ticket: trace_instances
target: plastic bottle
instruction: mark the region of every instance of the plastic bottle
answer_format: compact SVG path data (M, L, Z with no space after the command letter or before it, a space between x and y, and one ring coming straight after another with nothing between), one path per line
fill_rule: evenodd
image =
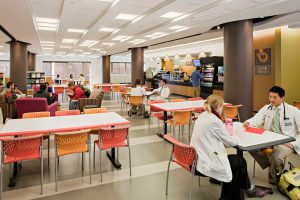
M225 121L225 127L229 135L233 135L233 120L230 118L226 118Z

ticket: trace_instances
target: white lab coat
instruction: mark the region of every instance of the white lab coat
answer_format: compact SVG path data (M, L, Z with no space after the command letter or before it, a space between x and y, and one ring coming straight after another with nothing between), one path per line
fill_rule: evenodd
M291 142L291 143L294 147L296 152L300 155L300 111L295 107L288 104L284 102L279 106L278 106L280 114L280 125L282 133L282 134L290 136L295 138L296 140L295 142ZM273 131L272 128L273 122L273 118L275 111L274 112L275 107L270 104L269 104L260 109L258 113L253 117L250 119L246 121L250 123L250 126L258 127L263 125L265 130ZM285 108L285 115L286 119L284 119L284 106Z
M131 89L131 96L146 96L146 94L147 94L145 90L141 85L140 87L139 85Z
M232 179L232 173L230 165L225 148L224 144L228 146L236 146L239 142L238 137L229 135L225 128L225 126L221 120L215 115L211 113L205 112L198 117L195 123L193 133L190 144L192 146L196 149L198 157L196 169L200 172L205 175L216 179L223 182L230 182Z
M160 87L154 90L153 89L153 93L158 92L160 92L160 95L153 98L150 100L163 100L167 102L169 101L170 91L170 89L165 85L164 87Z
M80 75L79 82L80 80L80 85L84 85L85 83L85 78L81 76Z

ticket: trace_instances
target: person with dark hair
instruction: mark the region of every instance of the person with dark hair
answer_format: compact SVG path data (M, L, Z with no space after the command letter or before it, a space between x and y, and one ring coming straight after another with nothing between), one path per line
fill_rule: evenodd
M243 123L245 128L251 127L258 127L263 126L265 130L271 131L276 133L281 134L287 135L295 138L297 140L294 142L288 143L272 147L272 154L265 154L264 151L251 152L251 154L263 169L269 167L269 183L275 184L283 170L284 165L284 161L289 155L295 151L300 155L300 111L295 107L284 102L285 93L284 89L278 86L275 86L269 89L269 100L270 104L264 106L255 116L248 120Z
M75 110L77 107L78 103L78 99L80 98L84 98L86 97L84 91L77 85L76 85L72 82L71 81L68 85L73 92L72 94L68 94L68 95L71 99L69 107L70 110Z
M59 84L57 85L61 84L60 75L58 73L55 80L55 84Z
M131 90L131 96L146 96L147 94L144 88L141 83L141 80L140 79L136 79L136 80ZM137 115L141 115L143 114L142 111L143 111L142 106L143 106L145 105L139 106L135 106L133 105L130 110L129 113L129 115L133 114L137 112Z
M36 98L46 98L48 103L48 105L52 104L52 100L49 93L46 91L47 87L46 84L42 83L40 86L40 90L34 93L33 97Z
M199 67L197 67L195 71L192 72L191 76L192 84L194 92L194 97L199 97L200 95L200 85L201 77L202 77L200 72L201 68Z
M79 83L82 87L83 86L85 85L85 79L83 74L80 74Z
M6 84L6 89L5 94L6 102L10 104L15 103L15 102L17 98L17 94L15 92L15 87L14 82L11 82L11 81Z
M46 89L48 93L52 94L53 93L53 89L52 88L47 81L46 83L45 81L46 88L48 89Z
M166 79L162 79L160 82L160 87L157 89L153 90L153 94L156 94L157 96L150 99L153 100L165 100L163 101L167 102L169 101L170 91L170 90L167 85L167 81Z

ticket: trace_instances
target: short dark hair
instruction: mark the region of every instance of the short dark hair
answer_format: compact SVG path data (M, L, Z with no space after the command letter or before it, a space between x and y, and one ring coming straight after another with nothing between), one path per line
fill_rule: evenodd
M136 85L141 85L141 80L140 79L136 79L135 84Z
M11 81L7 83L6 86L8 88L15 83Z
M196 67L196 70L200 70L201 68L200 67Z
M45 82L45 85L49 85L49 82Z
M46 88L46 84L42 83L41 85L40 83L40 90L44 90L42 91L46 90L47 86Z
M166 84L167 84L167 80L165 79L160 80L162 81Z
M270 88L269 92L276 93L281 97L281 98L285 96L285 90L282 88L278 86L272 86L274 87Z
M71 87L75 85L73 82L70 82L68 85L68 87Z

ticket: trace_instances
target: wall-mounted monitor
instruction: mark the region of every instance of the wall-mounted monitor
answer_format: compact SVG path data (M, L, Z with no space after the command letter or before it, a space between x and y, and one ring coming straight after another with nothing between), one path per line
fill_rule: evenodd
M193 64L193 66L198 67L202 66L201 65L201 63L199 59L195 60L192 60Z

